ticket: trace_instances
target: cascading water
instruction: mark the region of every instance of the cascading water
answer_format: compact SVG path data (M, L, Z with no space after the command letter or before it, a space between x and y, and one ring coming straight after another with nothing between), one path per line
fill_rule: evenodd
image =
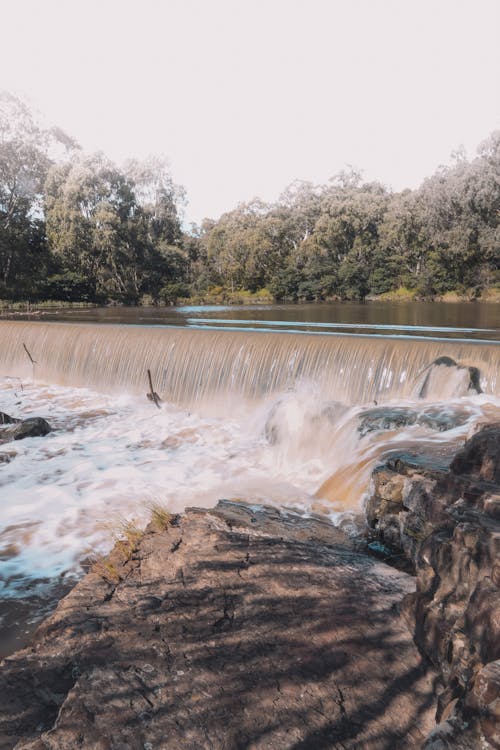
M124 518L146 523L150 506L156 502L177 513L188 505L212 505L221 497L237 497L256 502L275 503L305 512L329 513L334 520L360 510L373 467L389 450L419 446L443 454L462 443L477 422L500 417L500 343L490 342L357 336L156 327L1 321L0 326L0 410L21 418L35 415L47 418L54 429L47 437L0 444L0 598L22 596L66 575L80 573L80 561L90 554L108 549ZM148 370L163 401L159 410L146 399Z
M496 343L397 339L281 333L262 333L242 331L185 330L165 327L111 326L1 322L0 326L2 374L27 378L32 375L32 366L24 350L23 343L36 361L35 378L47 382L111 392L142 393L147 389L146 370L151 369L156 390L168 401L178 404L197 404L218 395L233 395L256 399L294 387L299 381L309 381L316 384L326 398L334 398L346 404L363 404L382 397L386 399L412 396L418 378L435 359L444 356L452 357L463 365L480 368L482 391L500 396L499 367L500 345ZM448 397L461 389L461 382L453 383L450 390L450 372L446 372L439 392L435 387L429 398Z

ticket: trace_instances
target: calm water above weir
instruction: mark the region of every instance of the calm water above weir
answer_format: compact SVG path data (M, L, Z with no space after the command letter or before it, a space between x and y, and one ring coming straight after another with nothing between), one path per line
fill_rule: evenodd
M116 308L67 311L43 315L42 320L0 321L0 410L17 417L44 416L54 429L47 437L0 443L0 654L6 651L57 597L66 581L82 574L81 562L90 555L108 550L125 522L146 523L153 503L178 513L188 505L211 506L223 497L274 504L301 512L326 514L335 521L352 523L352 515L360 512L373 467L393 450L429 451L439 461L458 448L479 422L500 419L500 307L493 305L367 304L236 307ZM160 409L146 399L148 368L162 400ZM30 362L23 345L30 351L36 364Z
M56 313L46 313L43 320L142 325L158 325L198 327L241 327L260 330L291 330L303 332L396 336L417 336L491 340L500 342L500 305L492 303L402 303L368 302L363 304L358 303L290 304L238 306L142 307L112 307L81 310L62 310Z

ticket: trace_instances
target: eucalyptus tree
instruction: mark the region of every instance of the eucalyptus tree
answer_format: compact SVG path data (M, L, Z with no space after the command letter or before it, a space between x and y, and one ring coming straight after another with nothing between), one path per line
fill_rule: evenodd
M466 196L467 205L473 210L476 216L477 234L477 243L479 250L479 266L477 276L479 286L490 286L494 283L500 283L500 130L496 130L478 147L478 157L472 161L469 171L470 177L467 187Z
M370 277L370 286L372 293L379 294L402 287L417 289L426 272L426 267L429 249L429 233L425 213L425 205L419 192L407 189L390 197L386 212L379 228L379 243L374 253L372 270Z
M133 186L134 193L137 206L141 208L147 221L148 238L152 244L156 245L161 242L171 245L180 245L182 241L181 216L180 212L186 200L185 189L174 183L168 160L164 157L151 156L144 160L130 159L124 164L124 173Z
M470 162L460 157L452 166L439 168L432 177L426 180L417 192L423 204L423 214L426 226L428 255L426 273L428 280L426 291L431 294L450 290L473 289L478 296L485 285L492 284L499 270L500 166L500 132L496 131L479 148L477 157Z
M239 204L235 209L222 215L216 224L206 224L204 242L206 246L207 260L211 271L212 281L218 284L226 285L233 291L237 289L256 289L265 282L266 268L271 259L272 245L265 233L263 226L269 210L268 205L257 199Z
M0 92L0 285L3 293L13 297L27 297L33 299L44 295L47 291L46 278L51 270L51 259L45 235L44 208L44 185L47 174L52 164L79 150L78 144L60 128L43 126L39 119L23 101L7 92Z
M2 294L28 293L33 281L31 274L44 254L44 236L41 206L43 184L49 163L46 151L47 143L46 135L35 122L28 108L20 100L3 91L0 95L0 280Z
M289 185L279 197L277 204L273 208L273 213L283 224L282 232L283 240L288 247L289 252L297 251L302 243L309 238L321 213L322 188L314 185L311 181L296 180Z
M70 291L73 283L76 294L81 295L83 288L87 297L102 300L110 298L131 302L138 300L141 288L142 261L141 243L135 220L137 207L132 184L116 166L101 154L97 153L89 156L79 155L66 163L53 166L48 175L45 187L45 208L47 235L51 250L61 267L61 273L52 282L65 283Z
M361 184L358 174L342 172L323 189L319 215L311 235L303 242L301 250L302 272L305 278L301 286L309 297L319 299L335 294L348 298L364 299L369 290L368 281L373 264L374 255L379 244L379 233L387 208L389 196L385 188L377 183Z
M142 266L142 291L150 294L155 302L161 299L171 303L179 293L188 294L187 286L189 263L189 257L183 246L183 235L181 221L181 212L186 200L184 189L173 181L168 160L164 157L151 156L144 160L128 160L125 165L125 174L131 185L135 199L135 222L141 248Z

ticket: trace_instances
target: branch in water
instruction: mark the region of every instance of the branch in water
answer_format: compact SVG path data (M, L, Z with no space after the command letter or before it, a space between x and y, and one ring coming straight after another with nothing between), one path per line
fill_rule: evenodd
M33 358L25 344L23 342L23 345L24 349L28 356L32 364L34 365L37 363Z
M153 386L151 374L149 368L147 371L149 383L150 390L147 394L147 398L155 403L158 409L161 409L160 404L161 400L157 393L154 391Z

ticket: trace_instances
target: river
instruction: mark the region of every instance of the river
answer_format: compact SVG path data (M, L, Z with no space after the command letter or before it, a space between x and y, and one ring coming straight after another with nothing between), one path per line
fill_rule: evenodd
M17 417L42 416L54 427L49 436L0 445L0 635L4 653L24 639L61 592L81 575L86 560L107 551L126 523L144 525L155 503L177 513L188 505L211 506L221 497L276 504L302 512L327 514L334 522L355 527L374 465L392 450L430 450L445 461L480 422L500 419L500 310L495 304L366 304L345 304L164 308L110 308L53 312L36 321L0 321L0 368L1 410ZM147 369L162 400L159 409L144 396L149 389ZM37 364L31 364L23 345L28 349ZM471 373L477 376L471 389Z

